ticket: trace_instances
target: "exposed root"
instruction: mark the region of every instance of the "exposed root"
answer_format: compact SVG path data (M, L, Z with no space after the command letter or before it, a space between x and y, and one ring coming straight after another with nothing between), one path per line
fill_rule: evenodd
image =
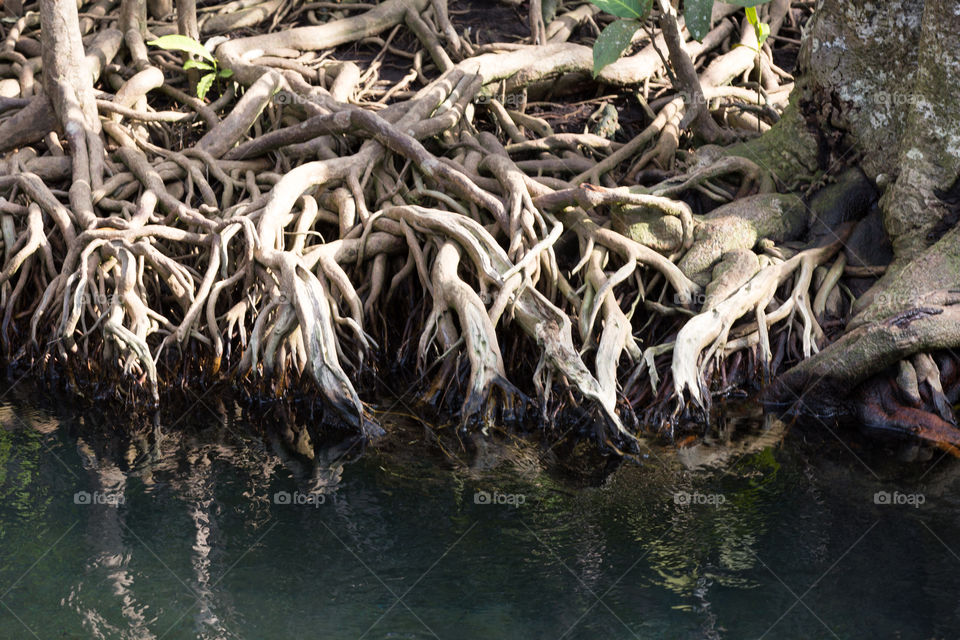
M274 2L282 29L220 42L215 59L234 79L216 82L206 102L191 96L197 78L178 73L175 55L145 48L146 26L125 12L122 32L104 28L82 44L97 22L82 20L67 0L41 0L39 23L18 22L13 39L41 34L45 94L37 95L18 74L19 95L1 103L0 220L4 251L0 282L3 346L17 358L122 375L156 404L174 372L198 365L210 376L226 377L279 396L308 379L341 421L371 437L377 433L358 392L364 372L383 363L392 348L400 360L414 352L423 374L434 376L432 391L455 386L461 354L470 370L459 411L465 425L490 420L491 391L501 390L507 416L523 417L524 392L536 392L544 419L552 406L583 403L600 414L598 437L617 448L635 440L634 409L710 405L710 384L746 377L750 362L770 376L780 365L812 356L828 341L825 330L849 267L842 255L815 281L814 271L837 255L839 244L798 251L791 245L808 227L807 211L797 196L776 193L769 171L749 160L705 148L695 159L682 148L687 124L708 140L734 141L778 120L789 87L768 76L761 99L751 87L730 84L754 69L755 32L727 6L718 7L715 28L702 43L684 42L682 26L668 2L654 16L664 32L600 73L596 82L633 91L649 116L624 142L594 133L558 131L526 103L546 83L567 86L592 70L591 47L566 41L597 9L582 4L544 25L541 3L530 5L530 44L474 44L442 0L387 0L368 10L314 25L317 15ZM194 2L179 3L178 28L192 34L259 23L263 10L197 17ZM917 355L903 369L930 398L944 421L950 406L932 361ZM611 219L624 212L642 213L649 234L614 228ZM388 55L410 61L409 73L394 82L382 77ZM375 47L367 63L338 60L340 45ZM940 343L924 334L916 349L898 348L890 364ZM642 185L614 186L637 176L658 176ZM515 326L526 339L500 339ZM530 383L507 380L532 371ZM881 341L865 327L859 339ZM731 38L746 47L721 48Z
M764 362L769 365L772 352L769 342L769 327L787 314L782 311L787 303L770 312L766 310L779 286L796 272L794 292L790 298L790 311L799 310L803 321L803 343L804 357L809 357L817 347L812 337L819 329L809 307L807 292L814 268L836 254L840 247L840 241L827 246L803 251L788 260L782 261L762 269L743 286L714 307L689 320L678 333L673 352L673 376L680 409L687 396L701 409L707 410L709 399L702 376L702 369L708 365L711 356L722 354L734 322L752 310L757 316L757 333Z

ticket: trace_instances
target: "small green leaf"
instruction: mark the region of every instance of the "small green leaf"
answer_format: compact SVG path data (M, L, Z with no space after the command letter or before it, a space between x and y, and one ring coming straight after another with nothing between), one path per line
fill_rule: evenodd
M596 40L593 49L593 76L596 77L604 67L616 61L631 42L633 36L640 24L633 20L617 20L608 25Z
M685 23L692 37L698 41L702 41L704 37L708 34L712 25L712 12L714 0L685 0L684 13Z
M745 13L748 21L754 28L759 45L762 45L764 41L769 35L770 29L768 24L760 21L755 7L745 7Z
M769 2L772 0L723 0L728 4L743 7L755 7Z
M172 34L158 38L147 43L152 46L156 46L162 49L182 51L196 55L215 63L215 60L212 55L202 44L191 38L177 34Z
M184 70L188 70L194 68L201 70L208 71L214 71L214 66L208 62L202 61L196 61L191 59L184 62L183 67Z
M770 25L762 21L757 29L757 36L759 45L763 44L770 34Z
M216 78L216 74L210 73L202 77L201 77L197 84L196 93L197 93L197 97L203 100L211 87L213 82Z
M232 69L221 69L218 74L220 78L228 78L233 77L234 73Z
M589 0L595 5L604 11L620 18L637 19L643 19L649 12L652 6L653 0Z

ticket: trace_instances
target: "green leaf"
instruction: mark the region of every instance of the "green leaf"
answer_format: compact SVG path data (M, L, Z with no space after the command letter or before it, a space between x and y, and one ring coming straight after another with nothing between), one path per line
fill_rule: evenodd
M188 70L194 68L201 70L208 71L214 71L214 66L208 62L202 61L196 61L191 59L184 62L183 67L184 70Z
M723 0L728 4L743 7L755 7L769 2L772 0Z
M705 36L709 33L712 21L712 12L714 0L685 0L684 13L685 23L692 37L698 41L702 41Z
M156 46L162 49L182 51L196 55L215 63L215 60L209 51L200 43L189 37L177 34L173 34L160 37L147 43L152 46Z
M755 33L758 41L758 45L762 45L764 41L769 35L770 29L768 24L760 21L755 7L745 7L745 13L749 23L754 27Z
M631 42L633 36L640 24L633 20L617 20L608 25L596 40L593 49L593 76L596 77L604 67L616 61Z
M589 0L595 5L604 11L620 18L637 19L642 19L648 14L652 6L653 0Z
M770 25L764 22L760 22L757 31L758 44L761 46L770 34Z
M233 76L234 74L233 70L225 68L226 69L221 69L218 74L220 78L229 78Z
M203 100L211 87L213 82L216 78L216 74L210 73L200 78L197 84L196 92L199 99Z

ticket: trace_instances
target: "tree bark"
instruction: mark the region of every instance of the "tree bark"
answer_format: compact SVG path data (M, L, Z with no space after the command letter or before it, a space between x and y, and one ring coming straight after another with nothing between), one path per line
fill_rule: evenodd
M898 0L878 5L865 0L821 3L808 26L801 51L802 78L799 84L807 120L816 119L822 131L843 132L866 174L884 190L880 204L885 229L892 243L894 257L884 276L857 301L843 337L783 375L768 394L774 401L793 402L801 396L806 409L851 403L849 389L879 374L894 375L889 368L918 354L960 347L957 318L960 301L960 233L956 193L960 166L960 5L946 0Z
M40 11L43 46L43 65L44 87L69 144L73 171L73 181L70 191L70 203L81 228L91 228L96 220L93 208L91 191L102 184L105 165L105 153L102 141L100 120L94 97L92 77L85 58L76 3L71 0L40 0Z

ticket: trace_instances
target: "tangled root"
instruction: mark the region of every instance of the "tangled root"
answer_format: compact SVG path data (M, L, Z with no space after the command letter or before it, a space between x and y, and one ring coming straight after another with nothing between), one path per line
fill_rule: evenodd
M281 395L307 377L342 421L370 437L378 433L355 386L364 368L376 362L406 323L423 374L442 361L433 391L454 383L461 354L469 367L460 410L465 425L490 419L491 392L498 389L509 414L521 415L527 391L535 392L544 418L552 398L596 409L601 437L618 444L635 440L634 409L662 406L708 408L712 382L740 375L724 359L745 352L768 374L787 361L812 356L827 341L821 322L846 267L838 258L814 293L814 271L837 255L839 244L798 249L745 214L733 213L721 222L695 213L690 201L737 201L756 192L769 196L774 182L763 167L710 148L678 165L680 130L687 124L724 142L754 135L737 126L775 120L791 85L768 87L754 117L728 118L724 129L712 114L757 100L756 92L729 84L755 67L753 27L727 18L734 8L720 9L716 29L701 43L686 43L670 9L657 14L666 35L600 73L598 82L637 89L668 73L659 49L665 42L682 86L659 95L648 126L625 144L591 133L555 132L547 121L507 102L547 80L592 71L591 48L566 41L578 24L594 19L595 9L579 6L547 25L533 19L530 38L541 46L474 43L458 32L443 0L388 0L363 13L305 27L296 11L290 28L225 41L216 48L217 63L234 77L209 104L176 87L172 53L146 50L147 27L128 22L143 3L125 2L124 31L104 28L83 44L98 22L79 19L75 5L63 0L40 0L40 21L19 20L7 43L38 32L44 41L45 94L29 96L21 73L21 102L0 105L7 115L0 125L0 222L4 251L0 283L3 346L14 359L121 372L155 404L171 381L162 372L187 354L198 354L209 375L268 385ZM677 227L677 239L642 242L611 227L611 216L632 207L666 228ZM337 46L360 42L380 47L367 69L334 59ZM387 54L409 58L412 72L393 85L378 76ZM415 310L417 301L396 302L413 291L421 292L429 309L422 321L395 322L391 309ZM519 358L505 359L500 332L516 329L527 338ZM716 237L746 224L753 235L741 246L716 245ZM617 187L615 178L659 174L654 184ZM184 29L215 29L218 15L192 23L188 14ZM917 375L933 390L928 362L914 362ZM533 376L528 386L508 381L528 364ZM743 47L715 52L738 29ZM682 95L705 97L691 112ZM693 270L690 256L714 256ZM396 35L406 28L411 37L403 47ZM703 59L701 73L683 55Z

